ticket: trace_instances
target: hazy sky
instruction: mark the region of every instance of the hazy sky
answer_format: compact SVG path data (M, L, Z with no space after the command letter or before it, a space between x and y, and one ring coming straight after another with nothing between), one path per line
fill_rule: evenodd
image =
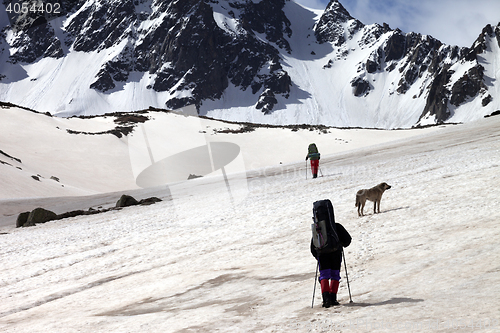
M494 25L500 23L500 0L338 0L348 10L351 15L365 24L380 23L388 23L392 29L399 28L405 32L415 32L430 35L448 44L470 47L487 23ZM308 7L316 9L325 9L330 0L294 0L297 2Z

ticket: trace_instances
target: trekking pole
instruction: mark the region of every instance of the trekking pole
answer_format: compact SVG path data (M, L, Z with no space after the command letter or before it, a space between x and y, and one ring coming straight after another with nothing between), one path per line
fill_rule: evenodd
M347 267L346 263L344 250L342 248L342 254L343 256L345 269L347 282L349 294L350 299L350 303L353 303L351 295L350 286L348 276Z
M316 287L317 277L319 266L319 260L318 258L317 268L316 266L316 271L315 280L313 293L312 304L312 309L314 304L315 293Z
M322 172L321 167L318 166L318 167L321 177L323 177L323 173Z

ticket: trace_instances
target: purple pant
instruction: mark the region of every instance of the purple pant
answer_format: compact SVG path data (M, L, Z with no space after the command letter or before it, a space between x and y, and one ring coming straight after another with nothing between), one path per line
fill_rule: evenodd
M320 269L320 274L319 279L320 281L324 279L330 279L340 281L340 270L328 269Z

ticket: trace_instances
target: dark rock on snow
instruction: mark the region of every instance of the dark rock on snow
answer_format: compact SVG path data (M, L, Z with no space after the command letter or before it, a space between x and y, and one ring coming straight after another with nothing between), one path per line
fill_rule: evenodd
M127 195L122 195L116 204L116 207L127 207L132 206L140 204L139 203L136 199L131 196Z
M23 227L26 223L30 214L30 212L24 212L19 214L17 219L16 222L16 228Z
M56 220L58 215L51 211L47 210L43 208L37 208L30 212L30 213L27 219L27 221L21 226L26 227L33 226L38 223L45 223L52 220Z
M143 199L139 201L139 205L149 205L154 204L158 202L161 202L162 200L156 197L152 197L144 199Z
M138 201L130 195L122 195L118 201L115 207L107 209L96 210L91 208L87 211L79 210L72 211L57 215L53 212L42 208L37 208L30 212L24 212L19 214L16 221L16 228L35 226L36 224L45 223L49 221L58 220L85 215L90 215L102 213L121 208L137 205L150 205L162 201L162 200L156 197L151 197Z
M152 197L138 201L136 199L129 195L122 195L116 204L116 208L126 207L138 205L149 205L162 201L162 200L156 197Z

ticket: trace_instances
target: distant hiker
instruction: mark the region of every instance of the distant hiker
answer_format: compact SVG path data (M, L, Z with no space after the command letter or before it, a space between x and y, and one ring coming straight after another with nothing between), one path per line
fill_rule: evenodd
M320 154L317 148L315 143L311 143L308 148L308 155L307 155L305 160L310 159L311 167L313 178L317 178L318 168L319 166Z
M334 305L339 305L337 298L337 294L339 286L341 264L343 247L348 247L351 242L351 237L344 227L340 224L335 222L333 207L329 199L316 201L313 209L314 221L312 226L313 236L310 247L312 255L317 259L320 273L319 279L321 287L323 302L323 307L327 308Z

